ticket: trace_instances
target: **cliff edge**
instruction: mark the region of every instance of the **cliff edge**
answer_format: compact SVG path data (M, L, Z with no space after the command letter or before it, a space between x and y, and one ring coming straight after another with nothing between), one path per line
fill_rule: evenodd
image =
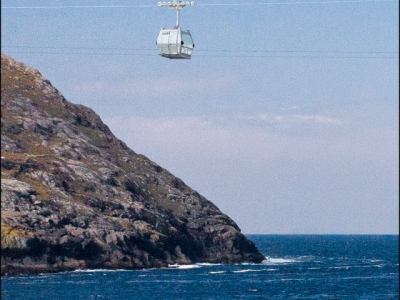
M184 182L144 156L136 153L127 147L125 143L116 138L96 113L87 107L69 102L35 69L2 54L1 59L1 275L12 274L54 272L91 268L124 269L137 269L198 262L229 263L250 262L261 262L264 258L253 243L244 236L235 222L222 212L211 202L189 187Z

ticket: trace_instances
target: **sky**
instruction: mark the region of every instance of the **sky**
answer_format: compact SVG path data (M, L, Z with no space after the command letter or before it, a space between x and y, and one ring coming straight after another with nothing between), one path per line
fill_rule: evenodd
M157 7L157 1L108 1L2 0L1 5L1 52L38 69L70 102L91 107L115 135L137 153L143 154L172 173L215 204L235 221L245 234L399 234L399 1L333 0L199 0L181 11L180 26L191 31L196 46L191 60L172 60L159 57L155 42L161 27L172 28L176 21L175 11L165 7Z

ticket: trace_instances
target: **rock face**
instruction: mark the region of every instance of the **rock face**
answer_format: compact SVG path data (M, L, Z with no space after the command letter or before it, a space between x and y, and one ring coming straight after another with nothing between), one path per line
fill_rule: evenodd
M224 214L211 202L189 187L184 182L144 156L136 153L115 137L109 129L91 109L68 102L38 71L3 54L1 60L1 267L1 275L10 274L52 272L89 268L134 269L165 266L176 263L211 262L230 263L245 262L261 262L264 258L252 242L246 239L234 221Z

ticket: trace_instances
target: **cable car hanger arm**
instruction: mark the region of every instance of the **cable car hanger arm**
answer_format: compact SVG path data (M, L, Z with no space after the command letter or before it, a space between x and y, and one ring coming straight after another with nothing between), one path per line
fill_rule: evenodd
M183 2L185 1L173 1L171 2L159 2L158 1L157 6L170 6L170 9L176 9L177 13L177 19L176 23L175 28L179 28L180 18L180 11L183 7L188 6L192 6L196 3L194 1L188 2L190 1Z

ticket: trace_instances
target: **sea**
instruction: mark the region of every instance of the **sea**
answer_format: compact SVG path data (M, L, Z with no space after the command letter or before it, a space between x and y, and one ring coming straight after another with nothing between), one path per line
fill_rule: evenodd
M5 276L1 277L1 299L61 299L69 300L82 299L175 299L297 299L399 299L399 235L245 235L254 242L267 259L261 263L223 264L201 263L190 265L173 265L166 268L129 271L125 270L89 270L37 275Z

